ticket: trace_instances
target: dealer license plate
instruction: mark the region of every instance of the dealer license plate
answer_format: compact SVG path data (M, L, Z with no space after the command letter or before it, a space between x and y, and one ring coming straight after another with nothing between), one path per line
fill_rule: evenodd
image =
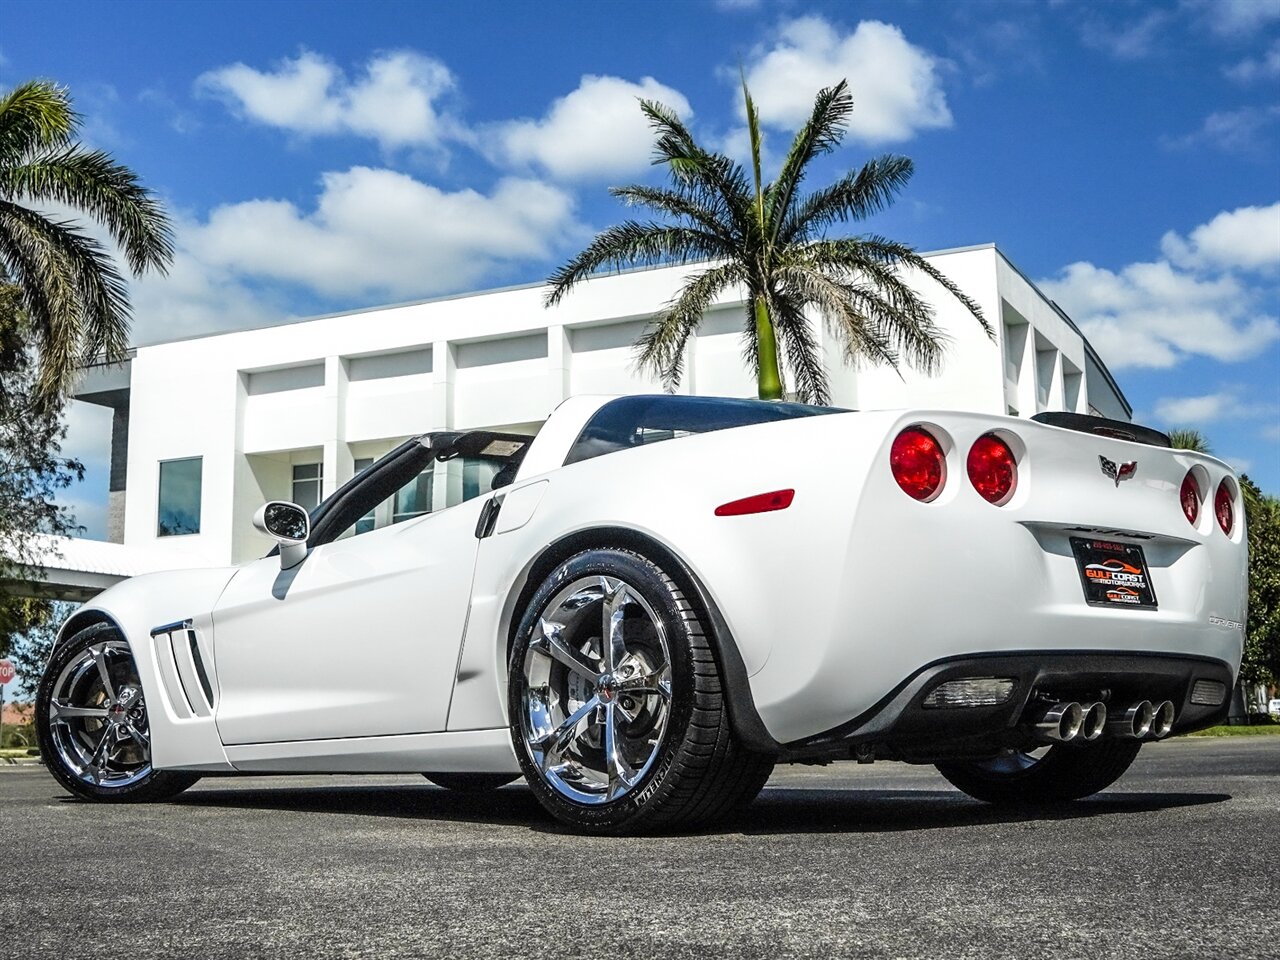
M1157 609L1157 602L1142 548L1136 545L1098 539L1071 537L1070 541L1080 574L1086 600L1090 605L1147 609Z

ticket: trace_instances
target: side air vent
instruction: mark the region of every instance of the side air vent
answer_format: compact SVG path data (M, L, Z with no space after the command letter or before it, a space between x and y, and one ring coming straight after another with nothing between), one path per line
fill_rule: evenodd
M1065 429L1153 446L1170 447L1171 443L1169 436L1157 430L1136 424L1088 415L1050 411L1037 414L1031 418L1033 421Z
M211 716L215 705L214 689L201 648L198 632L192 628L190 621L182 621L152 630L161 681L173 711L179 719L206 718Z

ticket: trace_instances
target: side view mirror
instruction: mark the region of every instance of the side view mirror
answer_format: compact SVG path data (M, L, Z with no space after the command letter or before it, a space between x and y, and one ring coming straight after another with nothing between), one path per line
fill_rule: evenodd
M259 508L252 521L256 529L275 540L279 545L281 569L289 569L305 559L307 552L306 542L310 534L310 520L306 510L294 503L281 501L270 501Z

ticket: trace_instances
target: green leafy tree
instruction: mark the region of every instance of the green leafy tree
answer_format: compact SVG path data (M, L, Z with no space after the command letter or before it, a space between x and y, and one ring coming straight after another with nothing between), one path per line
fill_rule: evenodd
M1246 683L1270 683L1280 679L1280 499L1264 494L1246 475L1240 475L1239 482L1244 507L1248 550L1248 619L1240 678ZM1169 435L1173 447L1206 454L1211 453L1210 442L1199 430L1173 429Z
M130 325L128 286L110 252L72 219L45 212L49 206L68 207L105 227L134 275L152 268L163 273L173 256L173 239L169 220L157 198L139 183L138 176L103 152L84 148L76 139L80 121L66 90L45 80L24 83L0 96L0 280L16 285L28 320L26 331L40 351L36 397L51 403L64 394L83 361L102 352L110 359L123 359Z
M43 601L45 615L21 633L14 636L8 656L14 663L21 691L30 699L34 699L41 675L53 649L58 627L74 610L75 604L58 601L51 602Z
M0 519L0 655L6 652L14 638L48 622L53 612L49 601L18 596L12 586L42 578L42 561L48 558L46 544L32 534L71 535L81 531L71 514L55 502L55 495L83 477L83 464L61 456L61 444L67 431L61 420L61 405L38 397L36 364L27 317L20 309L21 294L15 286L0 284Z
M1240 486L1245 508L1249 557L1248 618L1242 677L1247 682L1271 683L1280 680L1280 499L1265 494L1246 476L1241 475Z
M796 398L810 402L830 402L829 379L806 312L815 309L842 346L846 362L866 360L898 367L900 361L930 373L940 369L945 339L935 324L933 310L906 281L903 274L914 270L931 278L962 303L991 335L991 330L978 305L909 246L876 235L832 237L831 230L866 218L890 205L914 172L910 158L888 155L875 159L808 195L800 191L812 162L840 146L854 104L844 81L818 92L810 118L794 137L775 180L762 183L760 118L744 82L743 93L750 137L751 173L731 158L701 147L674 111L651 100L640 104L656 135L655 164L667 167L669 188L634 185L610 189L626 203L651 209L659 218L643 222L631 219L608 229L548 280L547 306L557 304L576 284L599 272L640 265L709 261L653 320L637 343L639 367L660 376L670 390L682 379L686 344L708 309L725 289L744 288L748 296L744 340L746 361L756 374L760 399L782 399L784 367L790 370Z

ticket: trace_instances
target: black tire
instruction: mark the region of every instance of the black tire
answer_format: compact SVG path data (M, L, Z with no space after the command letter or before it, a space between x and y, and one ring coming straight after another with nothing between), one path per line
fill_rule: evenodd
M519 624L510 662L509 713L513 743L525 777L541 805L557 819L581 831L604 834L624 834L694 828L714 822L753 801L773 770L774 758L748 749L739 742L732 728L714 647L707 639L702 621L676 581L651 560L629 550L608 548L585 550L557 567L533 595ZM546 777L525 740L527 724L525 698L528 684L523 670L536 627L548 604L569 585L591 577L606 577L625 583L662 625L669 651L670 686L665 725L645 772L626 792L610 800L588 804L569 798Z
M39 685L36 702L36 728L42 759L48 770L63 787L76 796L99 802L143 802L165 800L177 795L198 781L199 775L185 772L157 770L150 766L149 727L146 722L145 697L136 704L135 728L145 730L149 746L144 750L137 744L129 744L133 759L120 769L133 771L128 780L117 785L91 782L83 778L63 753L68 737L79 737L86 746L107 723L96 720L75 720L65 723L65 735L55 736L51 710L56 685L65 670L91 648L106 644L128 647L123 636L112 624L100 623L81 630L55 649ZM141 687L131 650L121 650L113 656L108 672L115 685ZM87 677L84 684L90 692L95 678ZM100 688L97 693L106 697Z
M1023 753L991 761L974 761L937 764L938 771L957 788L976 799L999 805L1030 805L1073 801L1098 793L1115 783L1131 765L1141 749L1142 741L1106 739L1088 744L1058 744L1051 747L1043 757L1035 758Z
M434 772L422 774L426 779L440 787L453 791L465 793L483 793L498 789L518 779L520 774L457 773L453 772Z

